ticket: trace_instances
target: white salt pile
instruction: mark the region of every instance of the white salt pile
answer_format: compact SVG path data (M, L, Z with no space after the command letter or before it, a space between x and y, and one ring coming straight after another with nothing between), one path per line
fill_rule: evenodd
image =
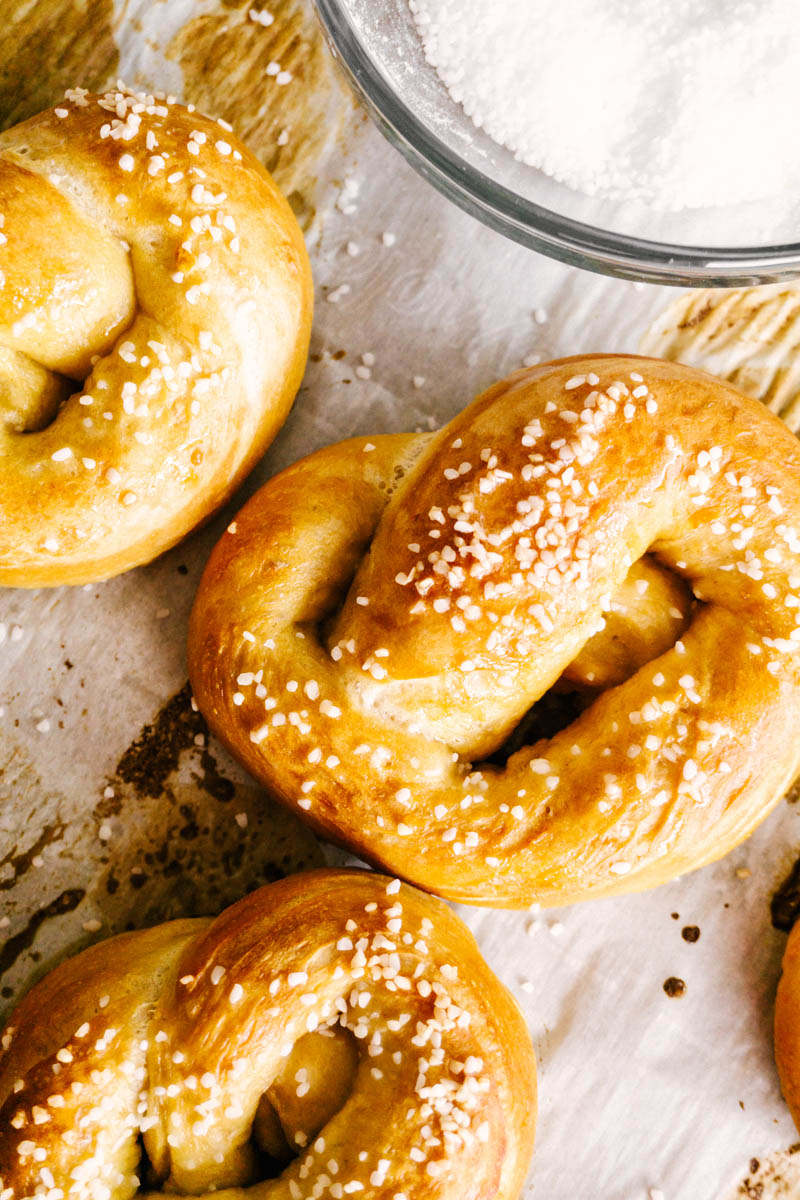
M576 190L615 199L636 199L666 210L722 205L775 197L800 188L800 140L796 129L800 107L800 0L444 0L408 0L429 61L475 125L526 162Z

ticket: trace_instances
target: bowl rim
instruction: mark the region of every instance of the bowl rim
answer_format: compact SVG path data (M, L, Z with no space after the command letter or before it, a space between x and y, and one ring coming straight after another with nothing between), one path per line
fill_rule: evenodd
M696 287L720 286L725 287L746 286L790 280L800 275L800 242L764 247L711 248L654 241L612 232L564 216L517 195L459 157L421 121L388 84L361 41L340 0L312 0L334 56L380 131L416 170L454 203L494 230L531 249L570 265L629 280Z

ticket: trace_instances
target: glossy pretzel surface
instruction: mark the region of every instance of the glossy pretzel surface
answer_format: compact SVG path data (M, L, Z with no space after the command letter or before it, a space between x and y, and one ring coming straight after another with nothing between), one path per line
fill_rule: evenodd
M760 405L704 373L659 360L601 355L556 361L519 373L489 390L437 434L358 439L316 453L271 480L245 507L212 554L199 591L190 629L190 669L195 695L211 726L258 778L323 833L433 892L466 901L491 904L560 903L649 887L717 858L746 837L780 797L800 763L800 447L787 429ZM691 592L692 605L674 608L671 634L635 649L632 675L608 669L609 687L565 730L513 754L504 767L487 761L537 699L593 645L621 589L647 592L653 559Z

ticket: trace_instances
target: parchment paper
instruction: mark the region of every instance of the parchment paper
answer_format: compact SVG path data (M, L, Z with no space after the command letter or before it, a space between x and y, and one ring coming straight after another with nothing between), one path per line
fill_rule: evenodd
M521 364L525 356L636 349L641 333L674 292L602 279L542 259L475 223L422 182L329 80L330 134L314 143L314 170L289 162L302 194L295 198L307 229L318 291L315 330L306 381L284 430L235 501L216 521L156 563L105 584L81 589L0 592L0 1017L33 981L64 956L114 932L181 914L215 911L262 881L336 856L268 800L211 740L189 702L184 655L186 623L198 577L212 545L247 494L301 454L353 434L434 428L460 410L477 391ZM800 1155L781 1155L797 1137L781 1098L772 1058L772 1004L785 936L770 926L769 898L800 852L800 809L784 802L749 842L718 864L646 894L538 914L462 909L491 965L515 992L530 1024L540 1068L540 1118L534 1164L524 1196L550 1200L729 1200L736 1196L800 1196ZM32 111L66 83L85 81L79 66L91 43L104 48L91 66L93 84L111 68L128 80L214 100L209 64L191 62L203 25L186 30L190 19L214 20L226 38L248 7L195 3L61 4L39 4L41 57L24 65L39 77ZM241 103L240 121L265 157L270 126L253 109L274 85L260 66L228 87L226 117ZM303 96L293 95L289 137L303 138ZM96 38L65 37L64 22L95 22ZM671 976L686 982L682 997L668 998L662 985ZM686 926L699 927L699 940L683 940ZM286 90L317 86L299 77ZM31 6L12 2L17 17Z

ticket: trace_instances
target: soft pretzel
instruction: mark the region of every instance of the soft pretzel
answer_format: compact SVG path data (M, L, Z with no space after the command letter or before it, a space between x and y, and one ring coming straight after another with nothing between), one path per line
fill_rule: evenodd
M782 1091L796 1126L800 1132L800 924L795 924L789 936L783 957L782 972L777 991L774 1025L775 1055Z
M206 118L162 95L135 94L120 87L100 97L75 88L62 104L0 135L0 584L34 586L94 581L151 560L218 508L261 455L282 423L298 388L306 360L312 303L310 272L303 240L290 208L262 167L223 124Z
M259 889L212 920L177 921L103 942L54 969L20 1004L4 1037L0 1076L0 1191L6 1200L43 1196L56 1200L125 1200L142 1189L235 1200L341 1200L355 1194L367 1200L516 1200L530 1159L535 1118L535 1067L529 1033L514 999L489 970L466 926L442 904L393 880L360 871L323 870L295 876ZM290 1142L295 1156L277 1178L265 1180L259 1152L285 1160ZM149 1161L139 1161L139 1135Z
M493 387L436 435L358 439L318 452L275 477L247 504L216 547L201 583L190 626L190 673L197 701L214 730L256 777L322 833L436 893L470 902L497 904L562 903L653 886L722 855L748 835L796 775L800 752L800 446L777 419L733 388L693 369L649 359L603 355L568 359L526 370ZM485 761L596 633L635 564L648 575L648 552L690 587L694 598L685 633L644 666L636 648L633 677L603 692L567 729L511 755L505 766Z

